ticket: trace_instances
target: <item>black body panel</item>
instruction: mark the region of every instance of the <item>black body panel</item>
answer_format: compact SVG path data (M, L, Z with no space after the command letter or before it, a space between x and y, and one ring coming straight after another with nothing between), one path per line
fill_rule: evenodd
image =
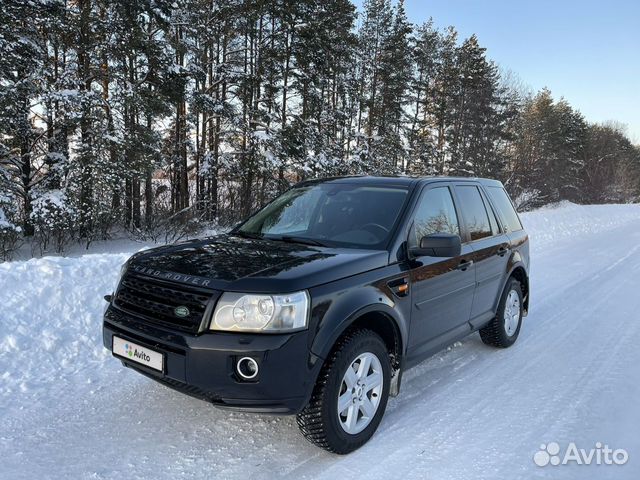
M213 403L217 406L273 413L295 413L305 406L321 363L308 349L308 331L284 335L239 334L215 332L195 336L171 331L155 326L140 323L136 318L109 307L105 314L103 333L103 343L106 348L111 349L113 334L165 354L166 364L164 374L118 357L125 364L168 386ZM234 370L234 360L247 355L255 359L260 367L259 377L253 382L241 382Z
M191 279L197 279L201 285L214 290L266 293L284 293L311 287L318 284L327 283L353 274L382 267L388 263L388 252L384 251L329 248L309 246L264 239L249 239L227 234L202 240L194 240L166 247L161 247L142 252L131 267L141 274L163 278L167 276L177 282L189 283Z

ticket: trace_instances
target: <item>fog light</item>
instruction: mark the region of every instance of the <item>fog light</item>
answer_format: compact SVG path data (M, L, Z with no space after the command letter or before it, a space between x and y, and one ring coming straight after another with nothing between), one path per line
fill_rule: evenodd
M247 380L251 380L255 378L258 374L258 365L256 361L252 358L248 357L244 357L239 359L236 366L236 371L243 379Z

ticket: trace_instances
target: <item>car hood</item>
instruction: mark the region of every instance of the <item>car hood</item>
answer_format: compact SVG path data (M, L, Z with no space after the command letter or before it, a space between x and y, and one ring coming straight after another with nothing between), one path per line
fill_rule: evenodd
M194 240L156 248L138 253L131 259L129 269L139 274L191 285L218 290L268 293L289 292L308 288L385 266L388 262L388 251L316 247L265 239L249 239L226 234L201 240Z

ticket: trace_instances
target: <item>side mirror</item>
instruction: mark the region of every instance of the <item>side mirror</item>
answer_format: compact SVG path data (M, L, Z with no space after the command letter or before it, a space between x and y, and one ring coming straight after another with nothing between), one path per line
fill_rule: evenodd
M410 252L413 257L425 256L440 257L458 257L461 253L461 240L459 236L454 234L438 233L425 236L421 238L419 247L410 248Z

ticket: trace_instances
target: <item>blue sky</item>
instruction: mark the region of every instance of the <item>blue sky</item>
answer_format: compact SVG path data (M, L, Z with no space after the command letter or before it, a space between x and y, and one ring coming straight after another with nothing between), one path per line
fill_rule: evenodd
M431 16L438 27L455 26L462 39L476 33L482 46L487 47L487 55L502 67L512 71L527 85L535 90L547 86L557 98L563 96L591 122L614 120L627 124L630 138L640 145L640 0L453 0L405 0L407 15L413 23L423 23ZM356 5L361 5L363 0L356 0Z

